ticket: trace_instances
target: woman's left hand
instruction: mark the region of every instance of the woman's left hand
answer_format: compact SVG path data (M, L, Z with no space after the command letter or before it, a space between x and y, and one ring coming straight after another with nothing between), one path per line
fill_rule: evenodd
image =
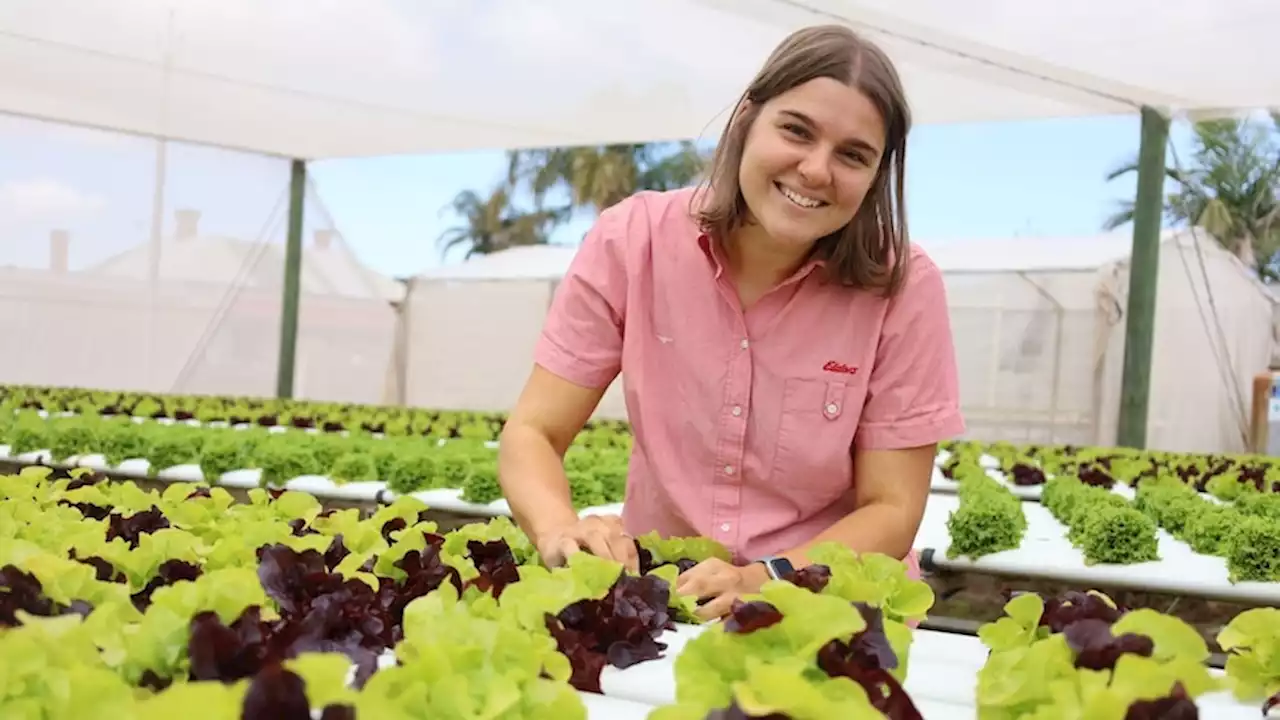
M686 595L692 595L706 602L699 607L697 614L702 620L710 620L722 617L730 611L734 600L743 595L758 593L762 585L769 579L763 564L755 563L742 567L735 566L717 558L710 558L701 562L678 577L675 592Z

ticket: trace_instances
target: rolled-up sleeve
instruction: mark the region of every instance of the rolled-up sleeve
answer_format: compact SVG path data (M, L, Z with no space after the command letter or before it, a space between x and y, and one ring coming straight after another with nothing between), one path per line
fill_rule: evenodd
M586 235L568 270L558 285L535 351L535 362L550 372L577 385L593 388L606 388L620 372L627 287L627 235L630 229L627 216L631 199L603 211Z
M914 251L907 279L899 294L891 300L883 324L868 389L868 397L861 416L854 446L863 449L899 449L927 445L963 434L965 427L960 408L957 365L942 273L924 252Z

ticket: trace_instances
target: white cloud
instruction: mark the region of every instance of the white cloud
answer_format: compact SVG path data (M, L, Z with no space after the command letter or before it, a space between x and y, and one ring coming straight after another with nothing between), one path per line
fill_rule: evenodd
M21 181L10 181L0 184L0 212L29 219L37 217L56 218L97 212L106 207L106 199L100 194L85 192L57 180L46 178L35 178Z

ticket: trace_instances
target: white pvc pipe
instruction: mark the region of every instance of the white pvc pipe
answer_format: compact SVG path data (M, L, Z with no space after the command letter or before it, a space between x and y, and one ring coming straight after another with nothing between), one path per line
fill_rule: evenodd
M1077 584L1083 587L1110 586L1258 605L1280 605L1280 583L1242 582L1233 584L1229 581L1226 558L1197 553L1162 529L1156 531L1160 560L1126 565L1112 564L1085 565L1082 553L1066 539L1066 528L1039 503L1021 503L1028 527L1020 547L976 559L947 557L946 552L950 539L946 529L947 518L959 505L958 496L932 493L929 498L916 546L932 550L931 561L938 569L1053 580Z
M12 456L8 445L0 445L0 458L67 468L82 467L138 479L148 479L171 482L206 482L202 472L197 464L183 464L159 471L154 478L148 477L150 463L144 458L128 459L111 468L100 453L67 458L64 462L54 463L47 449ZM283 484L284 488L308 493L320 499L340 500L375 504L392 502L399 495L388 490L383 482L358 482L338 484L323 475L308 475L290 479ZM483 506L462 500L462 491L457 489L434 489L410 494L433 509L471 517L511 517L510 505L503 498ZM225 473L213 484L238 489L260 487L261 469L241 469ZM581 509L579 515L608 514L621 514L621 503Z

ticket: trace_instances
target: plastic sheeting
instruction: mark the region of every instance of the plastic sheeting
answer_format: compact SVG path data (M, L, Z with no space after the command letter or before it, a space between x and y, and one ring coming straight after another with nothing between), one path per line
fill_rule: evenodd
M397 327L396 354L390 361L383 403L479 411L506 411L519 394L531 370L535 347L558 284L578 250L577 246L543 245L515 247L491 254L475 256L459 264L433 268L409 280ZM606 391L593 415L597 418L627 419L621 376Z
M6 383L165 392L271 396L275 395L290 195L290 162L281 158L65 125L0 114L0 333L23 351L0 353L0 377ZM308 184L303 208L299 321L293 396L313 400L374 403L381 399L397 323L395 307L405 287L360 263L314 185ZM0 56L0 86L11 77ZM8 19L5 0L0 0L0 26Z
M945 274L959 369L963 408L971 437L981 440L1109 446L1115 444L1120 397L1131 237L1121 232L1089 238L1023 238L924 245ZM1208 453L1246 451L1252 376L1266 369L1272 354L1273 295L1242 263L1202 230L1166 231L1161 241L1147 448Z
M944 273L960 377L961 401L971 439L1112 446L1115 441L1124 341L1124 312L1132 238L1122 232L1082 238L1014 238L984 241L920 242ZM1239 452L1245 449L1252 376L1266 368L1271 357L1274 296L1205 232L1169 231L1162 241L1148 446L1155 449L1201 452ZM427 273L412 280L399 325L397 355L391 361L385 402L476 410L504 410L522 387L556 282L569 266L576 248L541 246L514 248ZM597 416L626 418L621 382L616 381L602 400Z
M1280 6L1270 0L1187 0L1174 4L1145 0L1081 0L1075 3L1019 3L1012 0L632 0L625 2L495 0L479 3L462 0L112 0L0 0L0 110L22 115L305 159L419 152L645 141L709 136L716 132L742 88L776 43L795 27L824 22L847 22L881 43L898 64L920 123L986 121L1132 112L1141 103L1184 109L1280 107L1280 47L1274 41Z

